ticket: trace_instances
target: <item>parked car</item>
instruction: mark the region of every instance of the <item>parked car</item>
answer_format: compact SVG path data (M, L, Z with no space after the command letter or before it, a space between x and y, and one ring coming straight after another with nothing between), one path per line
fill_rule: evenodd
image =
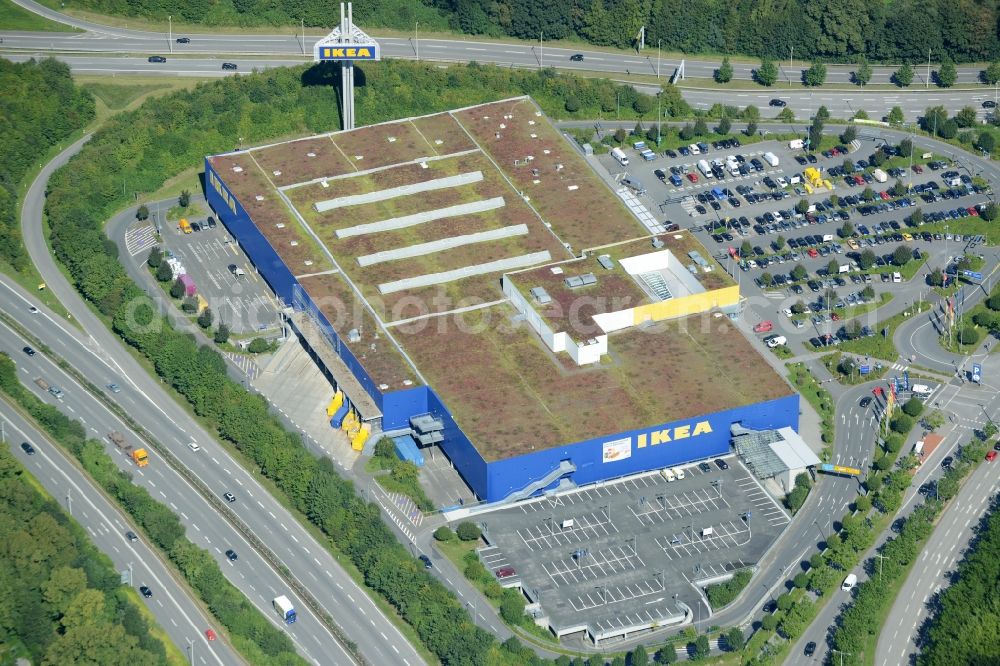
M753 331L756 333L770 332L773 328L773 322L769 320L765 320L760 322L753 327Z

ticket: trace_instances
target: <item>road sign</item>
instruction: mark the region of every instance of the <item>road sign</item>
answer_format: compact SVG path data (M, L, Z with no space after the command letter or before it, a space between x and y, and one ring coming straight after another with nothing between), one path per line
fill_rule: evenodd
M862 375L866 375L870 373L871 369L870 365L861 365L860 368L860 374Z
M910 385L909 383L909 379L908 370L904 370L903 377L903 389L904 391L909 390Z
M982 273L968 270L963 270L962 273L963 276L972 280L981 281L983 278Z
M975 362L972 366L972 381L977 383L981 383L981 379L982 369L981 364Z

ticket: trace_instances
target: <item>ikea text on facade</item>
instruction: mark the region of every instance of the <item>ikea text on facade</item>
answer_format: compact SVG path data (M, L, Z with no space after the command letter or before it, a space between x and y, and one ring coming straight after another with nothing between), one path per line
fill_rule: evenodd
M710 422L706 420L695 423L693 427L689 424L656 431L646 434L641 434L637 436L637 448L644 448L648 445L653 446L678 440L698 436L705 433L709 433L713 432Z

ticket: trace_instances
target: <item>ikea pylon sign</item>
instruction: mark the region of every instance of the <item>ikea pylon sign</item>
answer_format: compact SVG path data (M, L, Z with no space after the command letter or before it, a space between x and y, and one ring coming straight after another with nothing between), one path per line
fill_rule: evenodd
M369 60L369 61L380 60L380 53L378 44L374 42L366 44L360 44L339 46L333 45L317 45L316 59L320 61L338 61Z

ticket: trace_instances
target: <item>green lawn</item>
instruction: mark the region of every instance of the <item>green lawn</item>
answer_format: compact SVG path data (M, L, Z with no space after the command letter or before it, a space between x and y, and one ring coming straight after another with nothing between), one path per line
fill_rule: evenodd
M931 306L928 302L922 301L905 311L885 320L881 320L872 327L876 334L870 337L844 342L839 345L840 351L891 361L896 361L899 355L893 343L893 336L895 329L907 319L915 314L929 310ZM884 329L888 329L887 335L883 335Z
M821 359L824 365L841 384L849 385L853 385L879 379L887 373L889 366L884 364L881 368L876 369L875 365L872 365L869 374L861 375L859 370L848 374L842 373L839 368L839 364L843 354L838 351L833 353L825 355Z
M160 90L174 90L165 83L159 83L124 85L108 83L89 83L82 86L103 102L110 110L120 110L128 106L131 102L148 93Z
M786 364L789 370L789 378L793 385L806 400L810 403L820 416L822 420L821 426L823 442L827 444L823 449L824 458L829 458L829 446L834 440L834 421L833 416L834 404L828 391L820 385L804 363L799 362Z
M9 31L24 31L67 32L74 33L83 31L76 28L60 23L46 19L15 4L10 0L0 0L0 28Z

